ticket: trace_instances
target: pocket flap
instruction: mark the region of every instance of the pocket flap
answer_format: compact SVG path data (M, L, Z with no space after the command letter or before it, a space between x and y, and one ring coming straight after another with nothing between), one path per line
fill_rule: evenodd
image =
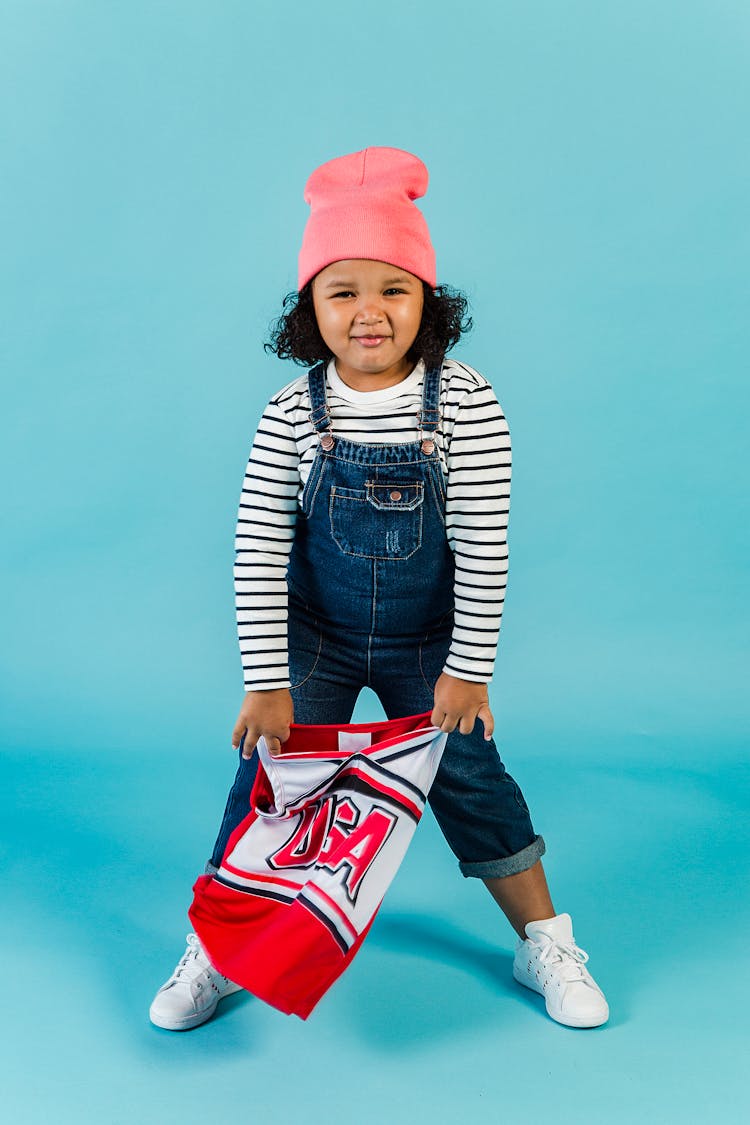
M423 501L424 487L423 482L368 482L366 485L368 501L375 507L379 509L402 510L412 510L418 507Z

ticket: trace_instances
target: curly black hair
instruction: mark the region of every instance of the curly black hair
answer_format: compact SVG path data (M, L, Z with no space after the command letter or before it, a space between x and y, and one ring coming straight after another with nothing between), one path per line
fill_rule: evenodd
M406 358L415 363L421 358L427 367L438 362L472 327L472 318L467 315L468 301L463 292L444 285L433 288L423 281L424 297L423 311L419 330ZM310 280L301 290L288 293L283 300L283 313L272 323L270 339L264 343L264 349L283 359L291 359L297 364L310 366L322 360L327 362L333 355L320 334L315 314Z

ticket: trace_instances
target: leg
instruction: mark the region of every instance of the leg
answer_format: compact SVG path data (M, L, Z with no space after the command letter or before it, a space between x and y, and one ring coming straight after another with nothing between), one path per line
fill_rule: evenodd
M290 673L296 723L349 723L363 681L361 670L333 639L324 635L317 621L305 609L291 603L289 620ZM185 1030L200 1025L212 1016L221 998L239 990L239 986L220 974L211 964L197 937L190 933L186 950L172 975L159 990L151 1006L150 1018L157 1026L171 1030ZM211 859L206 866L206 874L214 873L221 864L229 836L249 812L251 792L258 768L257 753L248 761L242 760L240 747L240 763Z
M472 734L465 736L456 731L449 735L441 763L428 799L438 822L466 877L482 878L514 929L523 937L523 924L554 914L540 860L546 848L543 839L534 832L528 808L520 788L502 764L494 741L485 741L482 723L478 721ZM432 710L434 695L434 684L443 666L451 638L452 622L451 618L437 631L419 643L412 638L390 638L375 650L373 685L389 718Z
M456 857L463 875L481 878L519 936L513 963L513 979L545 996L547 1013L559 1023L581 1028L599 1026L610 1017L606 998L584 965L589 956L575 944L570 914L555 915L541 862L545 849L543 838L535 835L523 794L500 760L493 741L484 741L482 724L478 721L471 735L449 734L443 758L428 798L437 820ZM427 637L411 654L401 640L378 665L379 675L374 686L390 718L432 710L434 684L443 666L450 642L450 628L444 628L442 637Z
M555 914L542 864L541 858L530 868L511 875L485 878L483 881L519 936L525 940L525 927L528 922L553 918Z
M288 628L290 673L295 724L349 723L360 690L363 685L359 670L350 665L330 636L324 633L316 619L290 597ZM230 835L249 812L250 796L259 764L257 752L248 760L242 759L242 742L239 749L239 767L227 800L223 818L206 872L213 873L220 865Z

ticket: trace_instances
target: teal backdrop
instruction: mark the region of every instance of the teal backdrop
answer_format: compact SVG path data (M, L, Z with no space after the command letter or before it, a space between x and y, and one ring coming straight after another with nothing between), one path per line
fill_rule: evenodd
M2 371L2 863L5 877L4 1100L14 1121L190 1122L242 1112L282 1121L281 1098L315 1090L308 1120L322 1123L346 1109L359 1121L496 1121L521 1114L530 1122L747 1121L750 1101L733 1057L747 1039L748 809L748 379L750 280L750 8L739 0L626 3L382 0L379 4L0 0L0 364ZM306 1026L239 995L206 1027L182 1037L156 1031L146 1019L149 1000L182 952L191 883L206 858L235 766L229 739L243 693L231 590L234 524L245 463L262 406L300 370L263 352L268 327L295 281L307 174L323 160L371 145L406 147L426 161L432 179L422 205L437 251L439 280L467 291L476 327L455 352L489 378L508 417L513 445L509 587L491 696L501 751L549 845L545 865L557 911L567 910L613 1011L609 1025L591 1033L560 1028L509 976L515 934L481 887L462 879L431 818L425 821L359 958ZM377 718L378 702L365 692L356 715Z

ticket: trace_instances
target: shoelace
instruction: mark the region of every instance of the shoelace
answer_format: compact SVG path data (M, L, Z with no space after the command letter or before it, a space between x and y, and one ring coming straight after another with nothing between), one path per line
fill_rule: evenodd
M208 968L201 958L202 950L199 940L195 934L191 933L187 937L188 947L172 975L172 980L183 978L190 982L196 979Z
M560 963L565 965L564 979L568 981L579 980L586 980L586 974L582 966L590 959L588 953L573 943L568 943L550 939L543 949L539 956L540 963L548 962L552 964Z

